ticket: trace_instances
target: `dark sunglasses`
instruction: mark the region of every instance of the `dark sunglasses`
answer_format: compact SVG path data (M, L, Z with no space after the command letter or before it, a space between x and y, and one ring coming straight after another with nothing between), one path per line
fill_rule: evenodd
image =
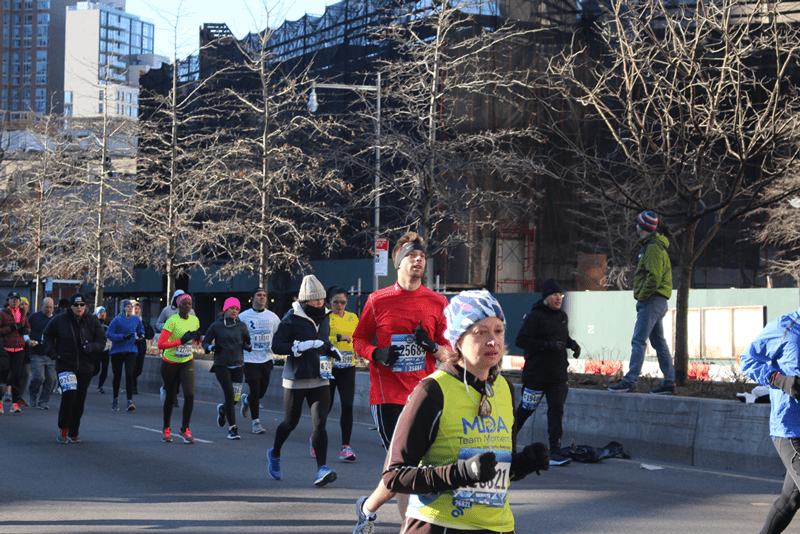
M478 413L480 417L487 417L491 416L492 412L492 406L490 400L488 399L493 398L493 389L487 381L485 384L485 394L481 394L481 399L479 405Z
M347 304L347 301L339 300L335 300L334 299L333 304Z
M73 307L85 307L86 305L85 303L81 302L77 302L72 304Z

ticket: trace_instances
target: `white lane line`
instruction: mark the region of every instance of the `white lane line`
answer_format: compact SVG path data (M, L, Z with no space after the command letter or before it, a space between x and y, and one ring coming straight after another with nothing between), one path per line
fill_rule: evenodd
M162 433L162 430L134 425L133 429L134 428L140 429L153 432L160 434ZM197 442L208 443L213 443L213 441L204 440L196 437L193 439ZM180 437L178 434L177 436L175 436L176 439Z

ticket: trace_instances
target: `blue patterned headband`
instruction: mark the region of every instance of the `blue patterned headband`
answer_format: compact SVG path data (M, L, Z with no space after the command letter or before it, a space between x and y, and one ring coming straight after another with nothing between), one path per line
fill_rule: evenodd
M496 317L503 320L505 327L505 320L503 312L498 301L487 290L462 291L459 295L452 298L449 305L445 308L444 313L447 323L445 334L454 350L459 339L473 324L487 317Z

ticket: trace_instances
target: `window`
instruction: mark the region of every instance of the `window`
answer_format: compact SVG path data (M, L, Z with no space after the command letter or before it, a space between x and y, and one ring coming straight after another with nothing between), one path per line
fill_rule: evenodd
M40 24L40 25L36 27L36 46L41 47L47 47L50 40L50 26L44 26Z
M126 114L129 118L131 115L131 108L130 106L126 106Z
M100 103L99 106L99 113L103 114L103 103Z
M101 101L104 100L104 92L105 91L101 90L99 92L99 98Z
M45 9L50 9L50 0L38 0L38 9L42 10Z
M45 50L37 50L36 67L36 85L43 85L47 84L48 70L48 52Z
M127 93L126 95L126 99L127 103L131 103L131 97L132 97L131 93Z

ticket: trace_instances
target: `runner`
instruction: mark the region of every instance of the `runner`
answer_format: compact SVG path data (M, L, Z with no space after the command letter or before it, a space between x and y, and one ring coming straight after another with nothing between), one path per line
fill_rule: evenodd
M422 238L412 231L399 238L392 254L399 279L394 285L370 295L353 336L355 352L370 362L370 406L384 446L388 451L397 420L411 392L420 380L435 371L435 360L447 358L449 345L444 335L446 325L443 314L447 299L422 285L422 277L425 271L426 256ZM353 534L371 532L378 508L395 496L381 481L370 497L360 497L357 503L357 522ZM407 495L396 495L400 514L404 519L408 500ZM372 344L377 338L377 346Z
M332 312L329 316L331 333L330 338L331 343L342 353L342 360L334 362L332 373L333 377L330 381L331 405L332 408L336 392L338 388L341 407L340 421L342 445L339 456L339 461L354 462L356 457L350 445L353 425L353 409L355 390L356 371L353 347L352 337L358 323L358 318L354 313L346 311L347 301L347 293L343 288L337 287L330 291Z
M195 443L189 428L193 408L195 387L195 369L192 348L200 346L199 321L196 316L189 314L192 310L192 299L189 295L183 294L177 297L178 313L170 317L163 326L158 342L158 348L163 351L161 371L165 394L163 404L163 423L162 442L172 442L170 424L178 382L183 387L184 401L180 434L185 443Z
M203 339L202 345L206 353L214 352L214 362L211 369L214 373L223 391L225 403L217 405L217 426L224 427L227 418L229 425L228 440L240 440L235 419L235 404L240 399L244 372L244 361L243 350L252 348L250 335L247 328L238 317L240 309L240 304L238 299L230 297L225 300L223 307L223 315L211 325Z
M249 393L242 395L241 414L244 419L252 415L252 433L257 434L263 434L267 432L260 423L259 403L264 397L268 388L274 363L274 355L272 351L272 341L279 324L280 320L276 314L266 309L267 291L259 286L252 291L252 308L240 314L239 319L248 327L252 343L252 349L244 352L244 368L245 378L249 388Z
M112 345L109 352L113 374L112 385L113 390L112 411L119 411L119 393L123 368L125 373L125 391L127 399L126 411L133 412L136 408L132 400L137 351L135 338L144 336L144 330L141 320L133 315L134 307L132 301L124 300L121 305L122 313L114 318L109 325L106 334Z

